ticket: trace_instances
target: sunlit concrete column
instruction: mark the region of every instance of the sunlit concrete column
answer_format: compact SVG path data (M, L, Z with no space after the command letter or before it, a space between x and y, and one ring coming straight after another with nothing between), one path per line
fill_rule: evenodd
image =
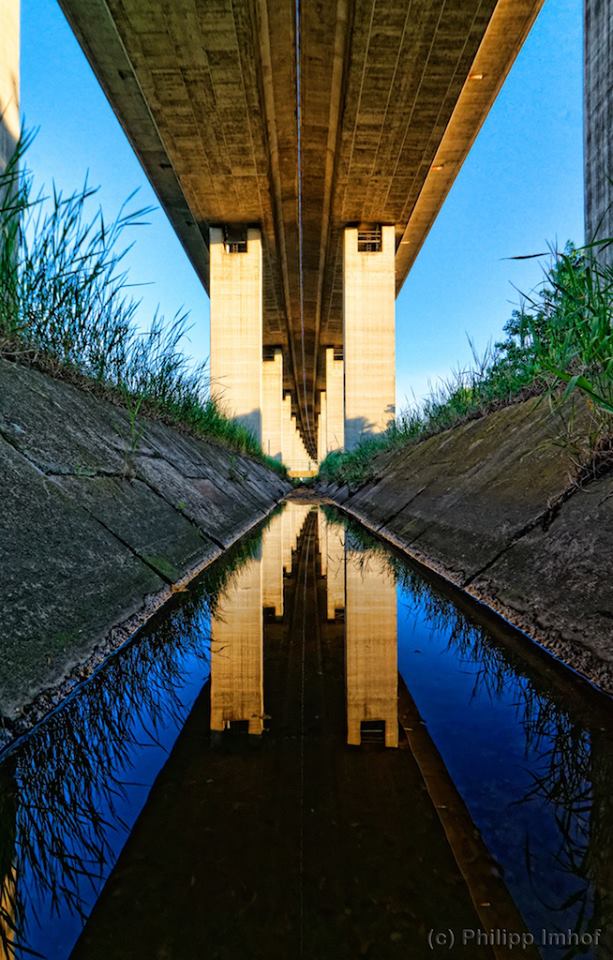
M358 228L346 228L344 234L343 281L344 375L345 385L345 447L349 450L355 447L363 435L371 435L383 432L395 414L395 232L393 226L382 226L380 250L365 253L358 249Z
M315 471L315 465L311 460L298 429L296 418L291 412L291 395L286 394L282 403L283 443L283 461L291 475L296 476Z
M325 459L327 452L327 408L326 391L320 392L320 411L318 417L318 462L320 463Z
M0 5L0 171L4 169L13 152L19 136L20 123L19 108L20 82L20 0L1 0Z
M344 448L345 439L344 428L344 360L335 358L335 348L326 348L326 453Z
M584 33L585 55L584 109L585 221L586 240L613 238L613 0L585 0L585 29ZM613 264L613 244L600 254L603 260Z
M262 601L262 564L259 556L247 561L234 575L218 601L211 623L211 731L222 731L237 722L247 722L249 734L261 734L263 730L264 705L263 698L263 624Z
M247 243L245 252L230 252L233 245L224 243L224 229L215 227L210 229L210 308L211 350L210 365L212 394L218 398L225 411L245 425L261 440L262 376L262 344L263 330L262 307L262 254L260 230L251 227L246 231Z
M282 398L282 461L289 467L290 447L291 404L291 398L290 394L284 394Z
M274 609L275 615L279 617L283 615L283 603L284 599L283 590L284 583L283 576L284 561L283 544L283 513L279 512L272 517L262 536L262 557L263 607Z
M345 605L345 528L339 524L327 524L326 536L327 558L326 568L327 586L327 619L333 621L336 617L336 611L344 609Z
M297 467L298 447L298 437L295 417L292 413L292 407L290 394L286 394L283 400L282 411L282 425L283 461L290 473L294 473Z
M358 746L362 741L362 724L384 723L385 746L392 747L398 746L398 723L397 620L395 579L384 558L376 553L368 551L348 550L346 562L346 604L345 608L346 654L347 742Z
M283 363L281 350L275 350L272 359L263 359L262 402L262 447L265 453L278 460L282 460L282 415L283 393Z
M291 472L301 475L305 474L311 470L312 464L310 458L298 429L296 418L294 415L291 419L293 428L292 431L292 463Z

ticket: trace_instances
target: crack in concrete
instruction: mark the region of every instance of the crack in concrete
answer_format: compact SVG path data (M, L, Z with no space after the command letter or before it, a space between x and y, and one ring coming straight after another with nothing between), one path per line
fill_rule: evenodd
M203 531L199 524L174 504L158 490L153 486L149 480L140 475L135 478L142 483L156 496L169 506L174 511L182 516L197 532L206 544L207 539L222 550L226 550L228 548L211 533ZM169 463L166 459L162 457L165 463Z
M112 536L140 561L165 583L171 585L175 582L163 573L136 550L133 546L110 527L86 506L80 505L82 509L106 531Z
M536 517L524 524L498 552L480 568L461 583L464 588L470 585L486 571L490 568L522 539L534 530L540 526L543 532L547 532L557 518L563 505L582 488L578 483L574 483L565 490L543 511Z
M388 518L381 522L377 528L379 530L386 526L399 516L404 510L410 504L427 489L427 485L425 485L421 488L402 505L398 510L391 514Z

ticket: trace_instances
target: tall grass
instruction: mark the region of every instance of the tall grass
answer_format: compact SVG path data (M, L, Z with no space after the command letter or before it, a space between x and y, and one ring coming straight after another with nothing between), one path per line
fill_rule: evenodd
M55 376L76 379L86 386L93 386L125 404L131 412L162 419L256 457L282 471L282 466L264 455L256 438L243 426L228 418L210 393L206 365L194 365L180 347L188 329L188 313L178 312L168 323L157 311L146 333L137 326L139 302L133 295L123 263L131 245L122 246L125 233L144 223L152 208L131 208L134 195L129 197L114 220L107 223L101 210L91 217L86 214L95 191L87 183L78 191L67 196L53 188L49 196L34 192L33 177L23 165L29 141L27 135L19 144L5 171L0 174L0 355L43 368Z
M379 455L413 443L514 402L537 394L549 396L554 406L573 404L573 398L582 393L591 412L592 427L590 441L594 449L609 444L613 436L613 267L599 256L599 247L612 242L607 240L578 249L569 244L563 252L552 251L545 267L543 281L532 295L524 297L504 328L505 339L489 346L480 357L471 343L473 361L467 368L458 368L435 386L421 404L401 412L385 433L376 437L366 437L353 451L330 453L320 467L321 480L346 484L353 488L373 478L381 467L374 462Z

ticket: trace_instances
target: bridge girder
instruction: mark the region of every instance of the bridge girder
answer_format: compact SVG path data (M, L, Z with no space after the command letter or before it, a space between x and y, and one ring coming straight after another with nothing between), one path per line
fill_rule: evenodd
M350 224L394 225L396 290L401 286L544 0L330 0L171 0L59 0L62 7L205 288L209 291L209 228L219 225L259 226L262 236L264 345L283 349L284 390L290 393L305 447L314 458L317 454L318 391L325 389L324 347L343 347L343 229Z

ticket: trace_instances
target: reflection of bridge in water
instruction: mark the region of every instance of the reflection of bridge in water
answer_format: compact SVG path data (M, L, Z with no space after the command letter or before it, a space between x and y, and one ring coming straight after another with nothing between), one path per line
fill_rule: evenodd
M156 623L113 659L0 766L0 931L6 956L16 939L56 960L84 958L219 957L396 958L430 956L426 933L444 917L448 929L571 930L577 936L611 928L611 728L608 714L560 674L540 666L536 652L491 623L485 630L449 594L334 513L304 502L289 502L266 526L193 584ZM586 956L601 960L613 956L605 936ZM479 946L479 956L506 957L506 946ZM560 951L542 951L545 960L557 960ZM474 943L459 955L475 956Z
M115 943L135 956L148 956L166 936L177 956L251 956L256 943L258 956L356 957L368 943L377 944L376 957L426 956L425 931L435 924L442 897L448 921L458 928L503 924L522 930L523 923L502 881L492 880L486 910L479 880L495 868L448 776L443 783L438 769L437 800L453 812L454 828L449 830L422 785L423 741L419 765L413 758L398 715L408 716L408 692L397 676L396 580L384 557L347 539L342 524L327 522L322 511L307 503L291 502L265 528L260 549L235 572L215 605L211 626L211 676L77 947L75 957L117 956ZM137 872L138 908L124 912L122 892ZM153 846L164 868L140 874ZM485 947L482 956L506 955ZM437 750L431 745L430 769ZM436 894L429 883L436 877Z
M345 660L347 743L358 746L363 740L381 740L389 747L398 747L396 597L395 579L384 558L345 545L343 525L329 525L322 512L317 511L317 547L321 572L325 585L325 602L322 606L322 618L339 623L339 638L345 637ZM313 510L309 503L290 502L284 511L273 517L263 536L261 551L241 568L218 603L212 622L211 673L211 730L242 729L252 734L263 733L265 713L263 669L264 624L262 611L269 608L276 617L284 617L284 575L289 576L302 533Z

